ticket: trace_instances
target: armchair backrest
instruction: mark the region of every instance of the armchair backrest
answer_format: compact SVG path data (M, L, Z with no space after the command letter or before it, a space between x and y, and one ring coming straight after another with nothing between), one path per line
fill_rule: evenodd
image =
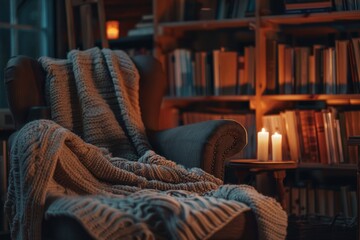
M38 61L32 58L25 56L16 56L9 60L5 69L5 83L8 102L14 119L16 128L19 129L29 121L33 120L33 115L32 111L36 109L46 109L45 96L45 73ZM166 82L165 75L162 69L161 63L151 56L146 56L140 55L132 58L140 74L140 85L139 100L142 117L146 130L151 131L160 129L158 125L161 102L166 89ZM49 118L50 111L46 114L43 110L42 118Z

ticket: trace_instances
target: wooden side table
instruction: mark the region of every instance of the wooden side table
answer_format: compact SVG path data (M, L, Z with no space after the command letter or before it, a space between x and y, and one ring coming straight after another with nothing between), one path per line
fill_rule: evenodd
M286 209L285 192L284 184L284 180L286 176L286 170L290 169L294 169L298 167L297 163L293 161L284 161L280 162L264 161L260 161L252 159L236 159L228 161L228 167L235 168L239 176L242 172L246 171L250 173L257 174L263 172L272 172L276 182L276 186L277 192L279 199L279 201L284 209Z

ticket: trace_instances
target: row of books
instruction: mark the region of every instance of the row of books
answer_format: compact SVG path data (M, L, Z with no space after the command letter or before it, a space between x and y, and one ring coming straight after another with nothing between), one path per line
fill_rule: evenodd
M297 216L303 216L316 215L333 217L337 215L343 216L347 218L352 218L357 216L358 203L357 198L356 189L348 185L331 188L304 186L285 187L285 195L286 207L285 211L290 215Z
M235 51L226 51L223 49L219 49L208 52L204 51L194 52L188 49L176 49L167 55L169 87L169 95L178 97L185 96L208 96L212 95L216 96L225 95L251 95L255 93L255 47L251 46L244 47L244 54L240 54Z
M348 136L353 136L360 135L360 126L358 122L360 118L360 110L348 111L339 111L333 107L319 111L313 110L290 110L282 112L278 114L262 116L263 125L270 133L277 131L283 135L283 153L284 159L291 159L298 162L303 163L338 164L356 164L358 160L357 147L348 146L347 142Z
M237 155L232 157L235 158L251 159L255 158L256 136L255 131L256 133L255 115L253 112L247 113L240 113L236 114L222 113L200 112L182 112L182 118L183 124L188 124L200 122L209 120L226 119L234 120L244 126L247 131L248 135L248 145Z
M345 0L347 1L341 0L334 0L334 6L336 11L347 11L360 10L360 1L358 0Z
M353 38L349 40L335 40L335 47L329 47L322 45L314 45L311 47L293 47L283 43L279 43L275 40L267 40L267 51L266 55L267 61L267 93L272 94L276 93L283 94L320 94L318 93L333 94L360 93L360 38Z
M275 1L270 4L272 14L291 14L312 13L322 12L339 11L352 11L360 9L360 0L283 0L283 4L279 4L279 3Z
M162 21L166 22L179 21L209 20L218 19L218 20L225 19L234 19L254 16L255 10L255 0L178 0L169 0L169 5L168 10ZM338 11L352 11L360 9L360 4L359 0L290 0L284 0L279 3L278 1L270 2L271 8L270 12L274 14L289 14L321 12Z
M249 16L254 16L255 6L255 0L192 0L169 0L169 9L163 20L164 22L181 21L205 20L224 19L228 19L241 18Z

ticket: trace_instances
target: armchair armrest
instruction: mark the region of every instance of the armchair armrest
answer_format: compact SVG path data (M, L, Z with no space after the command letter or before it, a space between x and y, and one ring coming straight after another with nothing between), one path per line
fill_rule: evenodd
M157 153L186 167L199 167L219 178L223 179L225 164L225 160L239 152L247 145L247 133L244 127L240 124L231 120L211 120L204 122L186 125L171 129L153 132L149 134L150 143L151 143Z

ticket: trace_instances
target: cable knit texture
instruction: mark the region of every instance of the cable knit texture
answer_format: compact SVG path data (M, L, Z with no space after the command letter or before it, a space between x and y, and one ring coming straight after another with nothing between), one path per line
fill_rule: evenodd
M186 169L152 151L145 134L145 130L141 117L138 99L139 87L139 75L132 61L124 52L95 48L84 51L72 50L65 61L44 57L39 60L47 73L46 92L53 120L40 120L29 123L20 130L11 149L11 167L9 181L8 199L5 206L10 222L12 239L41 239L41 219L57 216L67 216L78 220L89 234L96 239L207 239L237 216L250 208L255 213L258 225L260 239L285 239L287 223L287 215L274 199L259 194L254 188L243 185L223 185L222 181L198 168Z

